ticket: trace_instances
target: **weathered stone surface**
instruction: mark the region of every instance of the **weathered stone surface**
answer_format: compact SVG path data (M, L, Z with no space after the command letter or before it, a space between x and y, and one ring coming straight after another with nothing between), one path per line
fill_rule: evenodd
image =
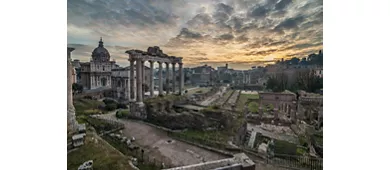
M184 129L188 128L201 130L205 130L209 128L216 129L221 129L221 127L227 128L231 127L231 124L233 117L231 113L224 112L216 110L210 110L206 109L199 112L195 112L188 110L181 110L179 114L175 111L174 106L175 103L179 103L182 102L177 100L175 101L163 100L161 101L146 102L147 121L170 129Z
M71 134L77 132L78 128L78 125L76 119L75 113L75 109L73 105L73 100L72 87L73 81L72 76L73 68L71 60L71 52L75 49L73 48L67 48L67 128L68 134Z
M78 170L92 170L93 168L93 160L90 160L83 163L83 164L79 166Z

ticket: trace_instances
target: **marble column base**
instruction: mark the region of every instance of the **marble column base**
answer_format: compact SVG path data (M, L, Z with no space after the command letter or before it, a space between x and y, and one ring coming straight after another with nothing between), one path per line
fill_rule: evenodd
M69 106L67 110L67 116L68 114L67 123L67 130L68 134L74 134L78 132L78 126L79 126L77 121L76 119L75 112L75 108L73 106Z

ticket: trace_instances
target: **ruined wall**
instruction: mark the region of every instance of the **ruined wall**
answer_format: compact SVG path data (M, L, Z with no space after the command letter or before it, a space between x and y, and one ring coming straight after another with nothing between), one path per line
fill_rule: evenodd
M186 129L186 128L198 130L219 129L230 128L233 118L231 114L226 112L206 109L199 112L188 110L183 108L175 109L174 104L181 104L185 103L187 99L183 98L180 100L175 98L169 99L162 99L154 98L149 100L145 101L146 107L147 117L146 121L161 126L171 129Z
M247 122L243 122L239 128L238 129L234 137L233 142L234 144L239 146L244 145L245 141L245 137L247 133Z

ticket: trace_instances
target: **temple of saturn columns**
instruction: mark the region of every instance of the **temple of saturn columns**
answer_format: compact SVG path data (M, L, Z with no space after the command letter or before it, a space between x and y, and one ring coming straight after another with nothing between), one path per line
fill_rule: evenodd
M130 84L129 88L130 113L134 118L145 119L147 118L144 102L143 104L144 94L144 90L142 85L144 80L145 74L149 74L153 77L154 71L154 63L157 62L159 67L159 80L158 85L159 89L158 91L159 95L164 95L163 85L163 81L165 81L165 94L177 94L181 95L183 92L184 79L182 57L169 56L163 53L158 46L153 47L149 47L146 52L139 50L129 50L125 52L129 55L130 69ZM150 97L155 97L154 93L154 89L155 83L152 77L150 80ZM179 66L179 82L178 91L176 91L176 64L180 65ZM150 66L150 73L145 73L144 66L145 62L149 62ZM166 73L165 80L162 76L163 64L165 64ZM170 65L172 65L172 78L170 78ZM172 92L170 92L170 79L172 79ZM136 66L136 75L134 75L134 66Z

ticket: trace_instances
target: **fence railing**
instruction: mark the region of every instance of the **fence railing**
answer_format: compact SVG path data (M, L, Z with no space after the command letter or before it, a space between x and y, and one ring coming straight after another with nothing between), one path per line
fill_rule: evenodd
M241 147L240 151L249 154L253 155L262 159L268 163L266 164L271 164L277 166L298 169L323 170L323 160L320 158L307 157L294 155L279 154L275 154L273 157L269 157L266 153L263 154L252 148L246 147ZM199 144L222 150L226 150L229 145L222 143L216 141L208 140L187 135L175 132L167 132L169 137L175 138L179 138L179 139L193 143Z
M301 169L320 170L324 169L323 168L323 160L320 158L308 157L302 156L288 155L280 154L276 154L271 158L272 157L267 157L267 163L277 165L283 167Z

